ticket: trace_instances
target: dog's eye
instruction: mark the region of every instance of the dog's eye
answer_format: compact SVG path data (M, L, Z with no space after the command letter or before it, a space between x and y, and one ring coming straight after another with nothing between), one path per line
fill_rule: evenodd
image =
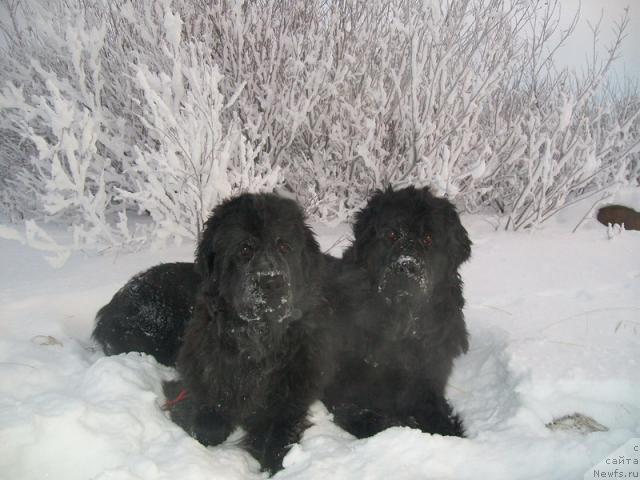
M291 248L290 244L285 241L281 239L278 239L276 243L278 249L282 254L286 254L290 252Z
M432 235L427 233L422 236L420 240L421 244L426 248L429 248L432 244Z
M389 229L386 235L388 240L389 240L392 242L396 242L399 238L399 233L392 229Z
M240 247L240 252L241 256L247 259L249 259L253 256L254 252L254 248L251 244L247 243L243 243Z

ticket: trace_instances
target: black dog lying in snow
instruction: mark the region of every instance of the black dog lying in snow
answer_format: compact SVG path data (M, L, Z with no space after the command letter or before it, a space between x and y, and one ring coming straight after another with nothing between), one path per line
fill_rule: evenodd
M452 204L444 199L435 197L427 190L410 187L396 191L391 189L377 192L357 215L354 227L354 243L344 254L342 263L348 267L354 265L366 270L372 293L367 301L339 323L339 333L333 337L339 341L338 369L323 398L338 424L358 437L370 436L390 426L400 425L419 428L426 432L460 436L464 433L459 419L453 415L444 395L454 358L468 349L467 333L462 312L464 302L458 268L470 255L471 243Z
M427 189L418 190L411 188L377 193L358 216L354 230L355 242L345 253L341 276L331 275L323 288L338 320L332 323L333 343L340 345L339 370L323 398L341 426L359 437L367 436L393 425L413 426L428 432L455 435L463 433L460 425L444 398L444 390L454 357L468 348L462 312L463 300L458 268L469 256L471 244L455 210L448 201L432 196ZM185 314L193 308L195 289L185 291L173 285L196 285L203 279L190 264L167 264L154 267L135 277L100 311L94 336L109 354L131 351L148 352L164 363L172 364L181 341ZM227 432L226 426L218 433L195 427L199 425L219 424L212 412L194 412L192 402L184 402L172 412L175 419L205 444L217 443ZM166 297L172 313L156 317L160 322L151 322L145 313L156 308L158 298ZM176 385L167 385L167 398L172 398L181 390ZM371 295L363 296L363 287L372 288ZM366 278L356 272L361 266L367 273ZM146 297L131 292L148 292ZM312 282L320 281L316 274Z
M192 315L201 278L195 268L194 263L183 262L162 264L153 267L134 276L117 292L109 303L100 309L96 316L96 324L93 334L94 339L99 342L107 356L134 351L148 353L165 365L174 365L178 351L182 343L185 327Z

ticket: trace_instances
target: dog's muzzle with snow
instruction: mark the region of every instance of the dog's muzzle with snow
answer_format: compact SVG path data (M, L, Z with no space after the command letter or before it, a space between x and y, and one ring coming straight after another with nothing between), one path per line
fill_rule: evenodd
M291 316L293 297L292 287L287 272L280 270L263 270L246 274L235 307L239 317L248 323L257 322L280 322Z
M429 288L429 278L424 261L414 255L402 254L390 259L383 271L378 286L378 291L385 296L387 300L393 302L408 297L412 297L417 294L423 294L428 292Z

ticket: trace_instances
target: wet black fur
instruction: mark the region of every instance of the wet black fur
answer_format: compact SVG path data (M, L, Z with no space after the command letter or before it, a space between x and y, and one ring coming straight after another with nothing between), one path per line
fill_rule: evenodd
M162 263L132 277L113 297L110 302L101 308L96 317L96 325L92 335L108 356L133 351L143 352L152 355L160 362L167 365L173 365L182 341L185 325L191 317L198 287L201 277L196 271L193 263Z
M467 333L462 312L464 301L458 267L470 257L471 243L453 205L445 199L433 196L428 190L411 187L396 191L389 189L375 193L364 209L357 214L354 229L354 241L343 257L343 267L356 266L366 270L371 293L368 300L341 322L335 338L340 339L338 370L323 398L338 424L358 437L370 436L390 426L402 425L419 428L426 432L461 436L463 432L461 422L452 412L444 396L444 390L452 368L453 359L468 349ZM384 289L383 277L391 261L400 255L415 256L424 278L425 289L416 288L402 297ZM426 234L430 234L431 244L428 248L419 242ZM395 243L390 240L390 228L399 239Z
M267 194L245 194L225 202L216 208L205 225L204 234L197 248L196 265L203 279L197 298L193 318L187 326L177 363L180 382L166 384L165 392L170 399L183 387L188 393L188 399L172 408L172 418L205 445L222 442L235 427L242 426L246 432L243 444L260 462L264 468L274 471L279 469L288 445L297 441L305 425L309 404L319 398L323 383L332 373L330 345L324 327L333 313L322 292L321 283L325 262L312 232L305 224L301 209L294 201ZM251 322L242 321L236 310L237 297L248 277L242 273L248 267L239 250L248 238L255 244L255 255L264 255L275 269L287 272L292 293L292 310L286 318L279 320L264 313L259 321ZM283 237L291 247L290 253L282 254L274 242Z

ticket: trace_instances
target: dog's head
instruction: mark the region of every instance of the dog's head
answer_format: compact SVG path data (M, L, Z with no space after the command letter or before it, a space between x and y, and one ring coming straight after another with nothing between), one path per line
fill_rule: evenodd
M448 200L433 196L427 188L419 189L408 187L394 192L392 188L374 193L365 208L356 215L353 246L345 253L345 259L357 264L366 269L375 289L389 302L400 303L423 299L432 293L435 286L457 277L457 268L470 257L471 243L454 207Z
M276 324L285 327L287 323L300 317L308 297L307 292L320 258L319 247L310 228L306 225L302 211L296 202L271 194L242 194L223 203L216 208L206 223L196 254L196 265L209 292L215 292L216 300L221 299L229 312L240 324L240 328L251 331L264 332L274 328Z

